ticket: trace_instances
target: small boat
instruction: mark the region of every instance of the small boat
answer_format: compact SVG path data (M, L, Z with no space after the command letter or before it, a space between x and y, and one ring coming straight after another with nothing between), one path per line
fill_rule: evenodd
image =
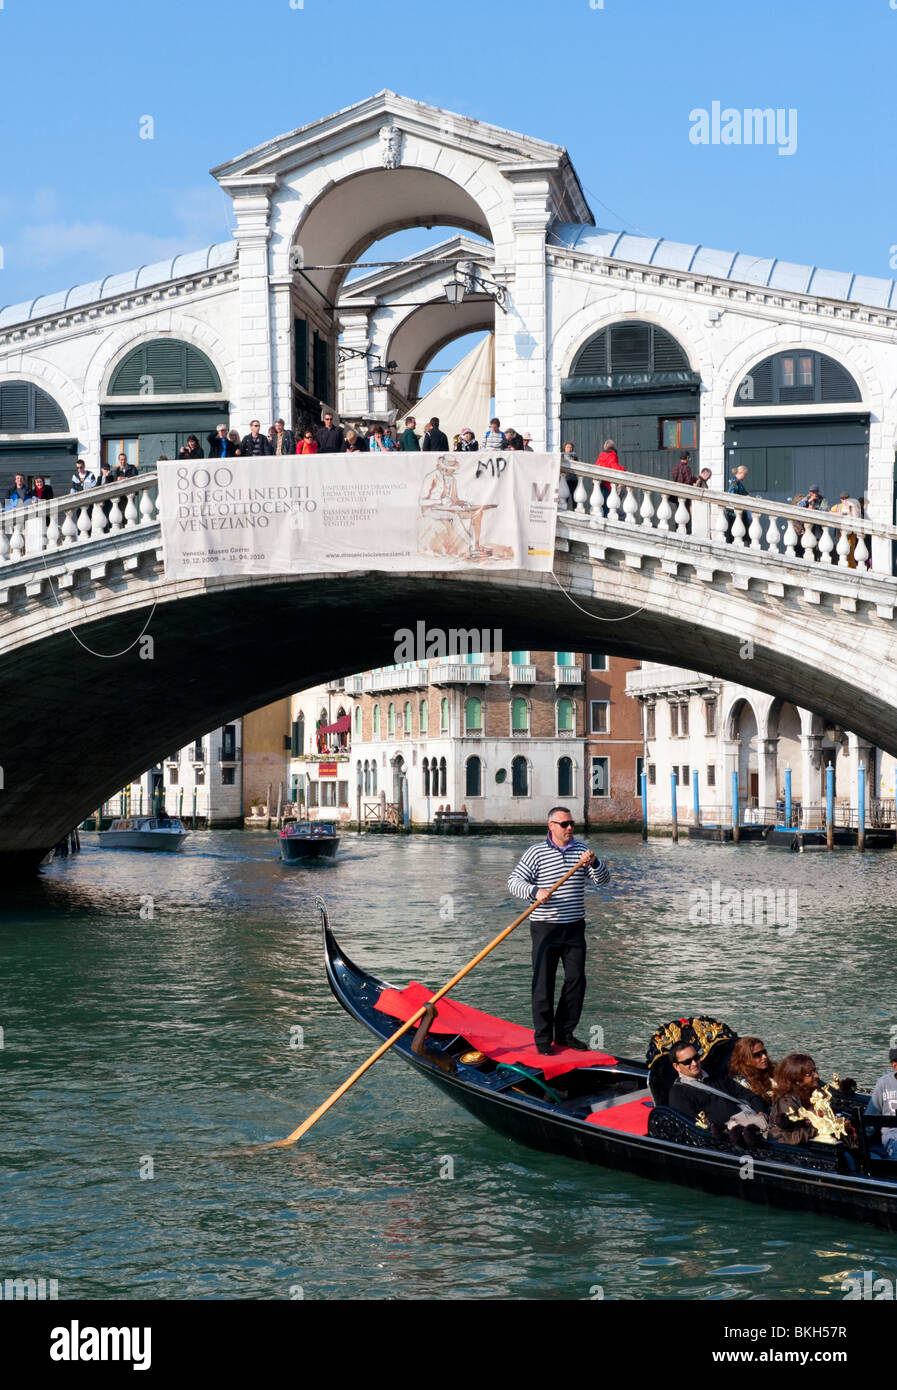
M179 818L162 815L156 816L144 816L139 815L114 819L108 830L99 832L99 840L102 848L124 849L161 852L170 852L178 849L188 833Z
M851 1151L842 1141L789 1146L766 1139L748 1152L701 1129L665 1103L673 1075L668 1056L656 1043L683 1019L654 1034L652 1065L614 1056L596 1064L588 1052L542 1059L532 1045L532 1032L445 998L422 1054L412 1050L413 1029L399 1039L392 1050L485 1124L509 1138L536 1149L717 1195L726 1195L759 1204L840 1217L897 1231L897 1162L869 1154L883 1121L861 1116L868 1097L856 1095L855 1127L861 1143ZM337 944L322 907L327 977L333 994L346 1011L382 1041L432 993L420 984L399 991L353 964ZM719 1047L735 1045L733 1030L719 1024ZM523 1034L530 1038L531 1063L520 1044ZM713 1081L708 1051L704 1063Z
M288 823L281 829L279 841L281 859L285 862L322 858L332 858L336 855L340 838L336 833L335 823L328 821L304 821Z

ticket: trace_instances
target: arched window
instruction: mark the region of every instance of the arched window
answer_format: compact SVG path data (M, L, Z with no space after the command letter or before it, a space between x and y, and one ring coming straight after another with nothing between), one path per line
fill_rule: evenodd
M390 737L395 736L396 726L395 707L392 701L388 704L387 719L387 735Z
M354 734L356 738L361 738L362 732L362 710L360 705L357 705L354 710Z
M305 724L304 713L300 712L296 721L296 755L299 756L303 755L305 751Z
M430 764L428 758L423 758L422 769L423 793L425 797L431 795L430 788Z
M65 415L54 399L46 392L32 383L21 381L7 381L0 384L0 433L40 433L67 432L69 428Z
M403 731L405 737L412 737L412 708L410 700L404 703L404 726Z
M478 797L482 794L481 790L482 780L482 765L479 756L471 756L466 761L465 795L469 797Z
M370 764L368 759L364 760L364 793L366 796L370 794Z
M803 349L786 351L769 356L751 368L738 384L732 405L743 407L813 403L836 403L861 401L861 390L849 372L832 358L814 351Z
M374 703L372 711L372 736L375 740L380 738L380 708L379 703Z
M428 732L428 703L427 699L421 699L419 709L419 733L423 738Z
M363 790L363 769L361 760L359 759L356 764L356 779L358 788Z
M157 339L143 344L127 355L115 370L110 381L107 394L111 396L146 396L151 398L163 395L181 394L220 393L222 388L218 373L208 357L190 344L176 339Z
M573 797L573 763L571 757L565 756L559 759L557 765L557 793L559 797Z
M449 729L449 703L447 697L443 697L440 706L440 733L448 733Z
M566 697L562 697L557 704L557 727L558 733L574 732L574 708L573 701Z
M529 732L529 708L526 700L521 697L514 697L511 710L512 718L512 734L524 734Z
M465 702L465 732L470 733L482 731L482 701L476 697L470 697Z
M529 795L528 763L525 757L518 755L512 759L512 795L516 797L525 797Z
M447 796L447 766L445 757L441 757L439 764L439 788L436 794L440 796Z
M622 373L650 373L680 371L690 371L689 362L683 350L673 337L664 330L652 324L632 321L624 321L605 328L588 341L578 353L571 371L571 377L604 376Z
M377 795L378 787L378 766L375 758L371 760L371 795Z

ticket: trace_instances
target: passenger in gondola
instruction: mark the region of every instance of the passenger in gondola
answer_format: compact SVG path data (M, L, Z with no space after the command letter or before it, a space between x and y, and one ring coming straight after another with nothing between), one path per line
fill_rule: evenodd
M427 1044L427 1035L436 1018L437 1008L435 1004L428 1003L411 1044L411 1051L433 1063L443 1071L453 1074L456 1070L456 1065L453 1059L438 1052L432 1046Z
M814 1060L807 1054L793 1053L787 1055L776 1067L774 1075L775 1096L769 1118L769 1137L782 1143L793 1145L814 1142L832 1143L850 1138L847 1123L833 1113L829 1088L823 1087Z
M768 1115L774 1098L773 1083L774 1065L761 1039L753 1036L745 1036L738 1039L732 1051L728 1071L732 1094L745 1104Z
M669 1106L695 1123L705 1122L703 1127L716 1126L725 1127L739 1110L739 1104L733 1099L729 1099L712 1086L707 1075L702 1069L700 1051L694 1043L683 1040L673 1044L670 1055L677 1078L670 1090L669 1097Z

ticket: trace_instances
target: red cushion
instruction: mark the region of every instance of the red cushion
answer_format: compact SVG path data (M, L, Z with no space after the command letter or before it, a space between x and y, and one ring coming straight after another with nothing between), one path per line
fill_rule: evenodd
M446 996L437 1003L437 1014L430 1032L437 1034L459 1035L469 1040L472 1046L497 1062L520 1063L542 1070L547 1080L580 1067L602 1064L613 1065L617 1059L603 1052L556 1048L551 1056L540 1055L535 1048L533 1030L496 1018ZM377 1009L406 1022L420 1007L431 999L434 991L414 981L402 991L384 989L376 1005Z
M644 1098L628 1102L588 1115L587 1121L598 1126L637 1135L647 1135L647 1120L654 1103L649 1099Z

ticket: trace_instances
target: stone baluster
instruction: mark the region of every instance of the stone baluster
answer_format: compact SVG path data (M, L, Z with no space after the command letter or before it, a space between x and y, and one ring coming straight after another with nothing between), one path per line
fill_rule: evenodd
M743 519L743 513L736 510L734 520L732 524L732 543L741 548L745 548L745 535L747 534Z
M124 518L120 504L120 499L118 496L113 499L108 519L111 532L117 532L122 529L124 522Z
M712 525L713 539L719 543L725 543L727 539L728 526L725 507L715 504L712 508Z
M130 529L137 526L139 522L139 514L136 501L136 494L130 492L127 496L125 511L125 529Z
M673 516L673 511L668 495L661 495L661 501L657 509L657 529L666 532L670 531L670 522Z
M839 529L839 535L837 544L838 566L844 568L849 568L850 546L847 528L842 526Z
M610 491L607 498L607 508L608 518L617 521L621 520L620 513L622 505L622 500L616 484L611 482Z
M777 555L781 553L780 544L780 535L777 518L772 513L769 517L766 533L766 541L768 553Z
M46 549L54 551L59 548L60 542L61 531L60 531L58 507L54 504L49 514L46 535Z
M813 562L816 558L815 552L817 547L818 542L811 525L805 523L803 534L801 538L801 547L803 551L803 557L809 562Z
M753 551L762 549L762 523L756 511L752 513L752 519L748 529L748 533L750 540L750 547Z
M632 525L636 525L636 515L639 509L633 488L629 487L626 492L625 498L623 502L623 508L626 523Z
M108 528L108 523L103 504L95 501L90 507L91 517L90 536L91 540L100 539L104 533Z
M688 507L684 498L679 497L674 519L676 523L676 532L677 536L685 536L688 532L688 526L690 519L690 513Z
M639 509L639 514L641 518L641 525L650 529L654 529L654 524L653 519L655 514L655 510L652 502L650 492L646 489L643 494L641 505Z
M77 530L79 542L83 542L89 539L91 527L90 506L86 505L80 508L77 521Z
M831 563L832 559L832 553L835 544L830 527L824 526L822 532L819 542L819 558L821 563Z
M10 554L10 543L6 518L0 519L0 563L8 561Z
M796 558L796 547L799 537L791 518L789 518L787 524L784 536L785 552L787 558Z
M20 560L25 554L25 540L23 519L20 514L23 509L17 507L14 512L13 519L13 528L10 543L10 561Z
M155 504L153 498L149 489L144 489L140 496L140 512L141 524L150 524L155 518Z
M857 539L854 553L854 557L857 567L866 568L866 563L869 559L869 550L867 546L865 536L861 533L857 533Z
M78 534L75 515L73 509L70 508L65 511L65 515L62 530L64 538L63 545L72 545L76 540Z
M581 475L576 475L576 486L573 494L574 508L575 512L580 515L587 515L587 503L589 495L585 485L585 478ZM143 502L141 502L141 511L143 511Z

